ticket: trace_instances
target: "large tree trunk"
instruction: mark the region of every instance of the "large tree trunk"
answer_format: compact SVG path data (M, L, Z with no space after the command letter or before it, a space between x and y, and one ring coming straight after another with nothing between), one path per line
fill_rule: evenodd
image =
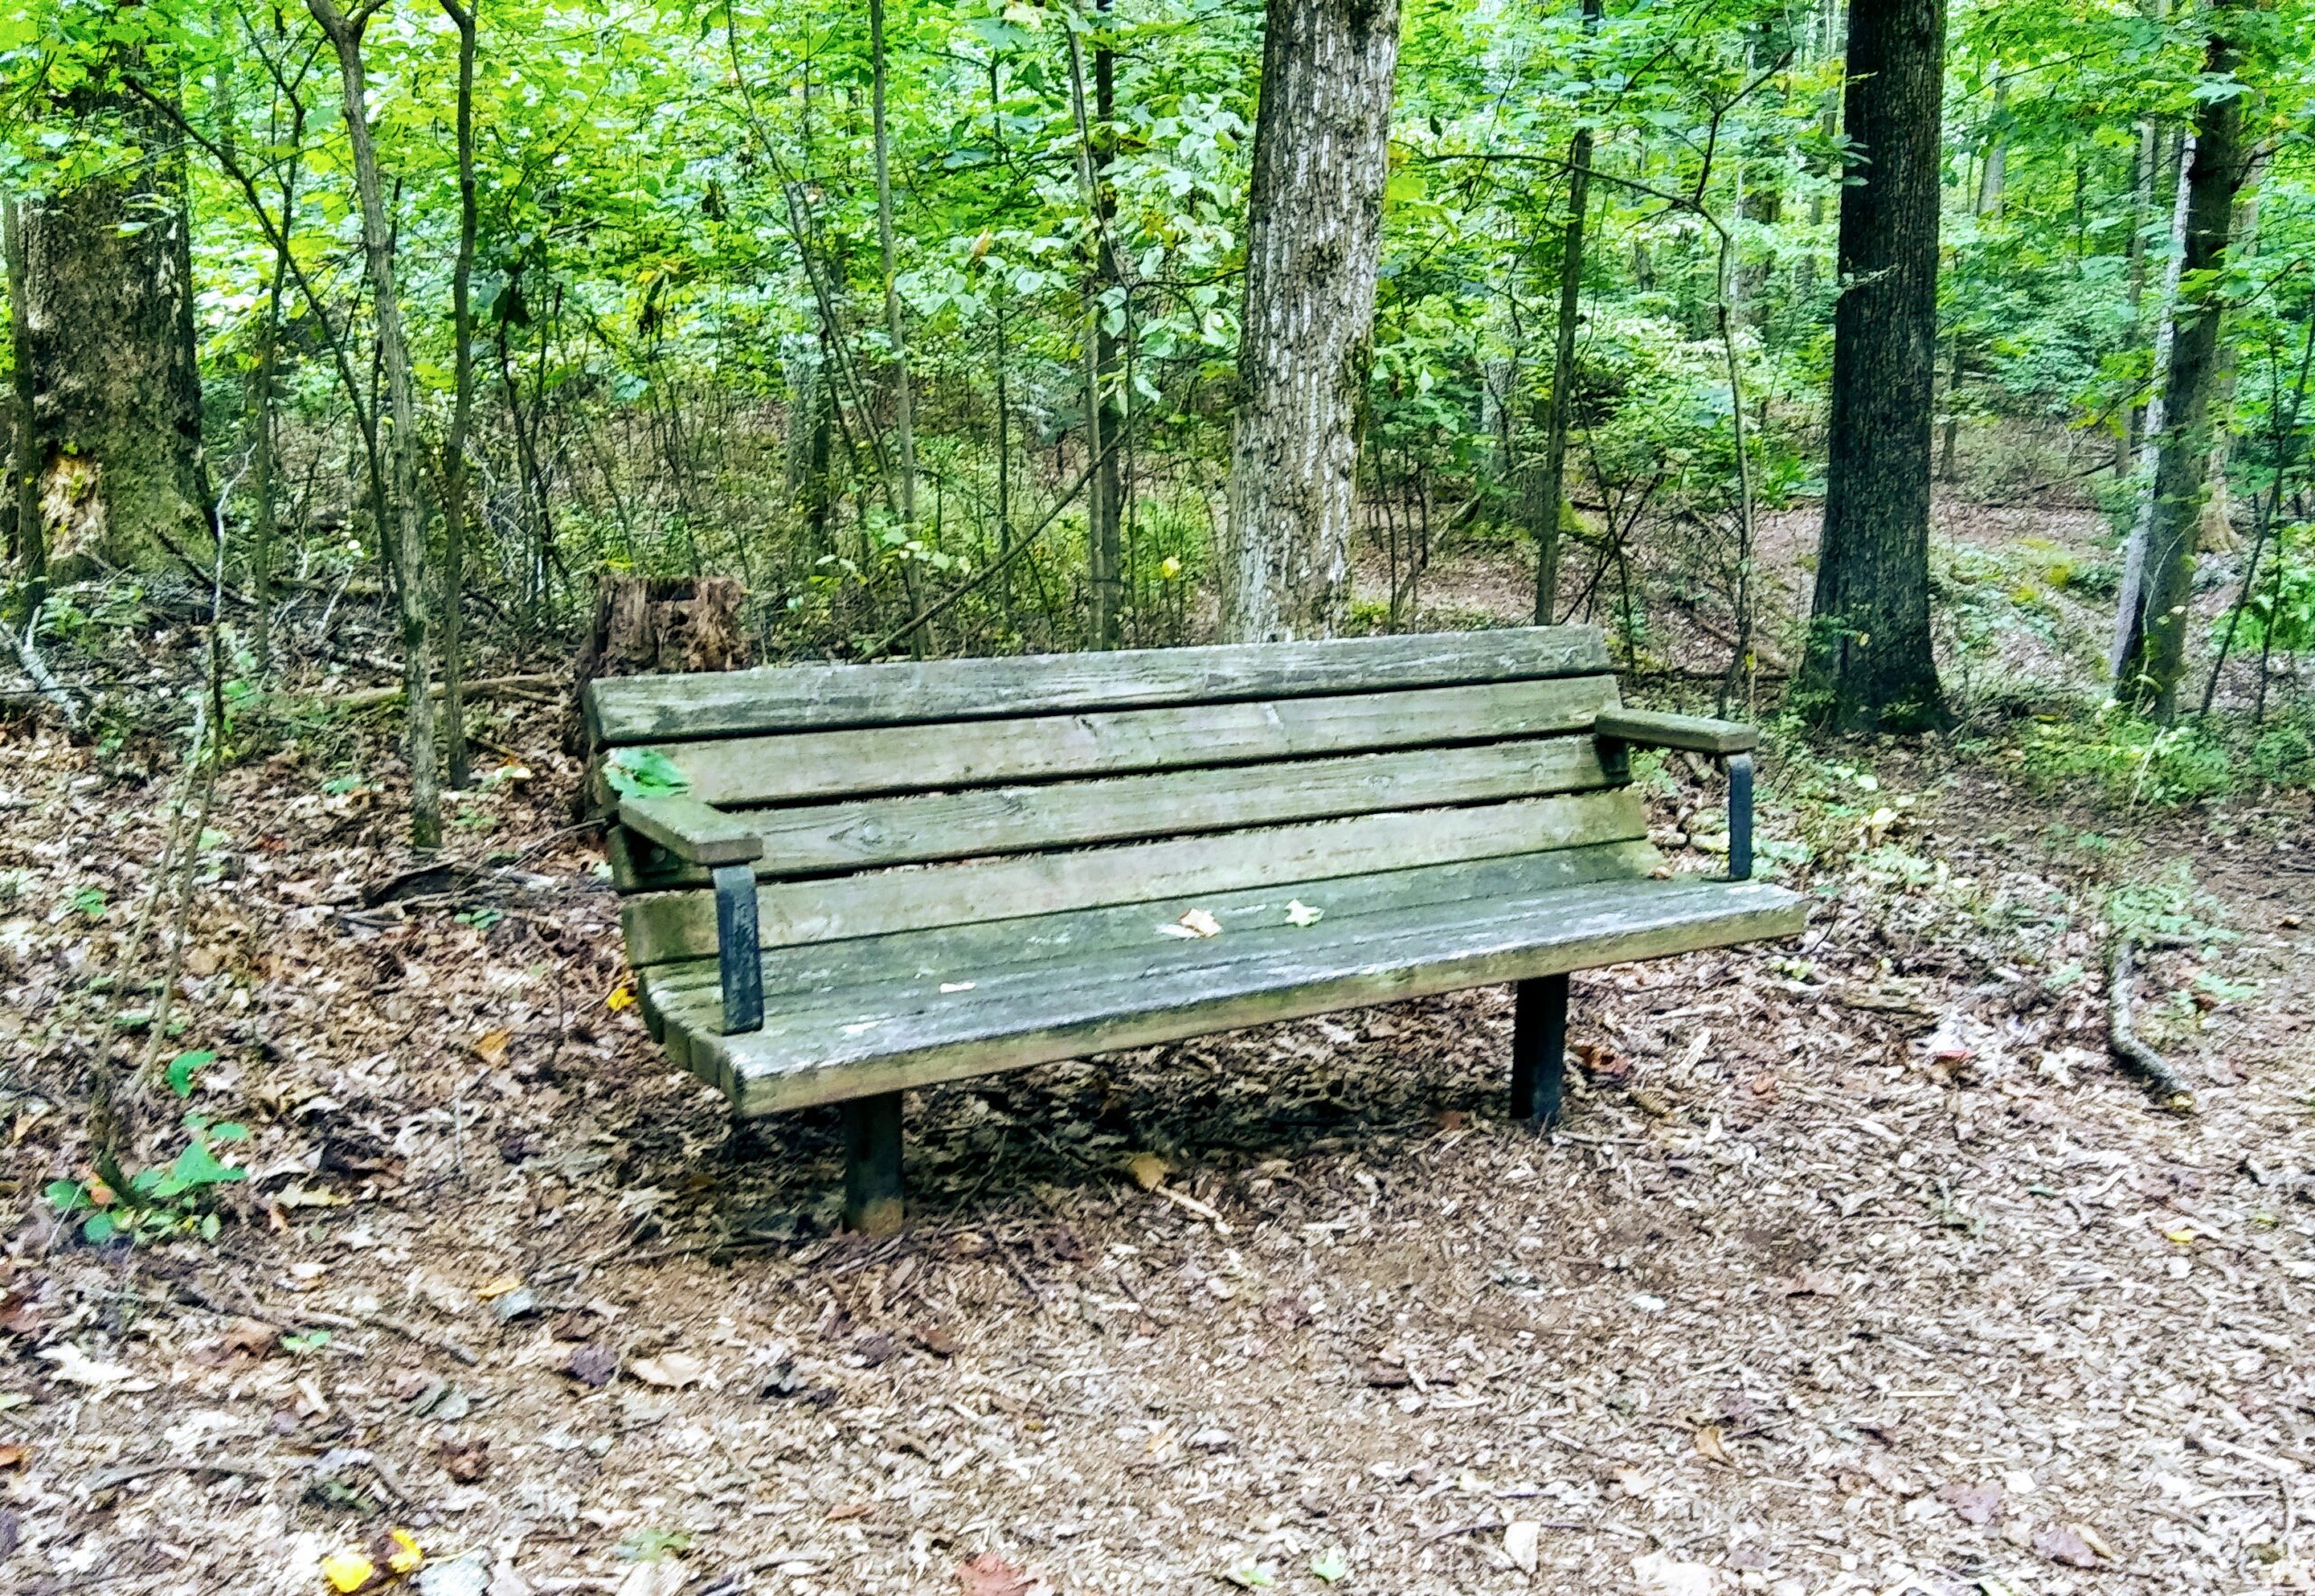
M1928 552L1936 327L1943 0L1852 0L1847 48L1847 129L1863 165L1841 194L1838 256L1841 291L1836 310L1828 486L1804 688L1809 711L1819 722L1845 731L1917 731L1946 721L1930 631Z
M2114 655L2116 695L2167 722L2173 719L2184 658L2198 527L2215 436L2211 397L2219 379L2220 277L2225 266L2234 204L2244 174L2240 95L2202 99L2184 170L2186 222L2167 378L2159 393L2160 420L2150 423L2154 458L2152 485L2127 554ZM2206 70L2213 80L2231 77L2236 63L2229 5L2214 5Z
M1397 0L1270 0L1249 206L1247 266L1226 541L1221 575L1222 632L1231 640L1259 641L1331 635L1347 615L1359 434L1369 368L1392 90L1398 44Z
M348 130L378 347L392 423L392 475L396 513L391 547L401 608L405 687L405 751L411 784L411 845L423 849L439 847L441 826L436 725L429 682L430 620L427 589L425 513L420 493L420 434L410 357L402 331L394 267L394 237L384 211L383 183L366 114L366 87L362 31L372 13L364 9L349 19L331 0L307 0L308 7L333 45L340 68L343 117Z
M24 207L19 220L24 277L22 355L31 373L40 505L50 561L63 578L101 563L146 570L167 557L167 543L191 550L208 534L208 492L201 459L200 391L194 348L185 164L175 128L140 99L99 102L84 90L67 104L73 120L118 120L124 135L146 153L118 177L97 180Z

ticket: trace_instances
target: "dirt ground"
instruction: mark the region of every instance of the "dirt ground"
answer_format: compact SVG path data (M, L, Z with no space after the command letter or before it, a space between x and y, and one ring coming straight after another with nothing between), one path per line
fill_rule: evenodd
M911 1098L911 1228L887 1242L834 1233L835 1119L804 1114L735 1133L713 1094L666 1068L620 993L613 900L578 831L551 706L512 705L490 727L507 773L458 805L450 869L396 880L401 808L382 729L354 774L293 754L237 769L213 807L168 1053L213 1048L188 1106L250 1128L218 1235L92 1248L54 1220L43 1186L86 1175L80 1117L94 1059L131 1070L152 1045L106 975L157 883L171 781L34 726L0 737L0 1111L9 1127L0 1302L0 1588L28 1592L320 1592L325 1558L401 1527L424 1550L423 1591L795 1592L1520 1591L2034 1596L2315 1588L2315 813L2301 796L2128 815L2038 792L2002 760L1861 748L1809 778L1855 785L1857 815L1798 802L1798 767L1768 762L1762 822L1772 841L1815 837L1815 922L1798 942L1590 973L1574 986L1582 1076L1564 1128L1541 1137L1504 1119L1509 1004L1497 989L999 1077ZM2115 883L2173 895L2139 989L2139 1023L2190 1079L2198 1111L2167 1113L2106 1056L2102 894ZM148 1159L175 1156L181 1104L163 1087L142 1108ZM1665 826L1710 789L1663 793ZM1517 590L1469 568L1449 590Z

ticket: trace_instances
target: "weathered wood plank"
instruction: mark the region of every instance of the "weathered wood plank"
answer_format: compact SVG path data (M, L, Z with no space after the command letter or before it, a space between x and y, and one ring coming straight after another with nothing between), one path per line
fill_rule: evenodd
M1563 627L1301 642L851 666L798 665L723 673L598 679L587 689L587 714L597 746L787 732L919 724L996 716L1332 694L1599 673L1609 665L1597 628Z
M1602 712L1595 719L1594 731L1599 737L1642 745L1721 755L1747 751L1757 746L1759 733L1755 728L1727 721L1654 712L1619 709Z
M969 981L980 987L1008 979L1051 981L1055 967L1176 941L1155 930L1194 908L1205 911L1238 946L1243 933L1272 930L1286 923L1291 902L1318 910L1332 928L1365 917L1405 918L1437 905L1526 898L1602 881L1646 881L1663 860L1652 845L1639 840L1061 912L1032 920L996 920L764 950L762 986L770 1009L809 1006L835 988L914 984L933 988ZM682 1003L687 994L715 991L720 976L713 958L649 966L641 985L648 1015L658 1001Z
M1363 751L1505 740L1589 730L1599 713L1618 704L1614 677L1601 675L1457 687L1224 704L1016 717L936 727L911 726L753 737L669 745L664 751L687 780L690 797L717 806L744 806L1252 763Z
M1614 783L1592 737L1571 735L1546 739L1026 786L1018 786L761 810L716 811L751 831L760 849L759 875L767 878L1030 851L1103 842L1237 829L1252 826L1592 789ZM705 872L665 861L639 871L625 854L614 864L614 881L623 890L661 890L704 883Z
M651 798L623 798L617 810L619 823L691 864L707 867L755 861L763 855L763 840L751 826L691 796Z
M1202 836L866 873L829 880L763 883L758 895L761 930L766 947L866 936L983 920L1004 919L1471 859L1543 852L1644 837L1645 816L1631 789L1617 789L1461 808L1402 811ZM714 950L713 898L705 892L682 892L630 896L621 907L630 960L638 968Z
M1189 946L1169 968L1136 958L1108 968L1073 965L1032 994L991 1001L976 991L935 996L901 1009L836 1008L785 1015L783 1028L737 1038L704 1034L685 1010L669 1016L690 1034L693 1068L726 1088L741 1113L756 1114L921 1086L965 1076L1339 1009L1796 932L1806 923L1805 900L1763 883L1705 883L1694 880L1604 883L1517 902L1441 906L1438 923L1415 923L1351 940L1268 938L1265 947L1233 954L1214 940Z

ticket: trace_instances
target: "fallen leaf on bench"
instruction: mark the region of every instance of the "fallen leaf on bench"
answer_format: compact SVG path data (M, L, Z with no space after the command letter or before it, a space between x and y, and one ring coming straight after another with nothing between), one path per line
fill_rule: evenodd
M1125 1172L1145 1191L1155 1191L1161 1185L1170 1170L1170 1165L1162 1157L1153 1153L1144 1152L1130 1156L1124 1162Z
M1288 904L1287 918L1289 924L1298 927L1307 927L1314 924L1323 918L1324 911L1304 903L1298 900L1293 900Z
M707 1373L707 1365L698 1356L679 1351L671 1351L658 1355L636 1359L628 1365L630 1373L647 1384L666 1388L680 1388L700 1382Z
M1193 908L1184 912L1174 925L1161 928L1167 934L1204 939L1219 935L1223 928L1215 918L1206 910Z

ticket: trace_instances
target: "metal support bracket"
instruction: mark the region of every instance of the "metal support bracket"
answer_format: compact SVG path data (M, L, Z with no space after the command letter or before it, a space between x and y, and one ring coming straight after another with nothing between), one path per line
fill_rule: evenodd
M1729 843L1729 880L1744 881L1752 878L1753 863L1753 757L1747 752L1727 755L1724 760L1728 785Z
M756 1032L763 1026L763 1009L756 880L752 865L743 863L716 866L712 874L715 895L720 979L723 1006L723 1030L725 1034Z

